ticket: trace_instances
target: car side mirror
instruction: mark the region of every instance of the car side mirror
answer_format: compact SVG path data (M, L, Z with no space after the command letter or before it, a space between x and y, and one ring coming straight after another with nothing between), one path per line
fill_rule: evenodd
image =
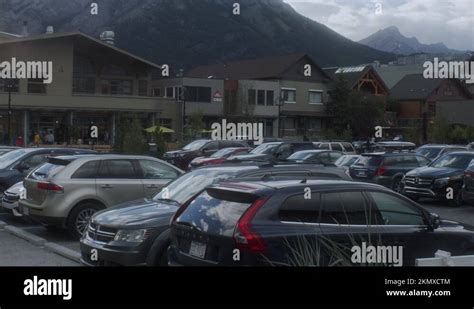
M429 218L429 223L430 227L434 230L438 228L441 224L441 220L439 215L434 213L430 213Z

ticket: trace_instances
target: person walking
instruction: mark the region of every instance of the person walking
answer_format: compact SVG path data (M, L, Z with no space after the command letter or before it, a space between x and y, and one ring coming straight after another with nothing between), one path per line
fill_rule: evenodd
M39 146L41 143L41 137L39 133L37 132L36 131L34 138L34 145L35 147L39 147Z

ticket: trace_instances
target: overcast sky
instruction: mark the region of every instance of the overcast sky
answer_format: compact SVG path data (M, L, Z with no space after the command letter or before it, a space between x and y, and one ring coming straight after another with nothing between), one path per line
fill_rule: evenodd
M443 42L450 48L464 50L470 49L474 51L474 0L284 0L293 6L300 13L329 27L339 33L355 41L361 40L379 30L393 25L398 27L403 35L410 37L417 37L421 43L434 43ZM382 9L377 11L377 7Z

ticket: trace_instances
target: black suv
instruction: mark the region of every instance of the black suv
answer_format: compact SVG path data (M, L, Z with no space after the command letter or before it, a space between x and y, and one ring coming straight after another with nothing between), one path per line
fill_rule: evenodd
M382 265L414 266L416 259L434 257L436 250L445 250L457 256L474 253L474 230L452 221L441 221L437 215L431 214L411 200L384 187L372 184L331 180L285 181L268 182L227 182L207 188L179 209L171 223L171 245L168 253L170 266L334 266L369 265L352 261L354 245L360 248L371 246L388 246L399 249L403 247L399 261L384 261ZM308 187L311 192L311 198L307 199Z
M83 154L96 154L96 152L91 150L67 148L25 148L11 151L1 156L0 167L0 194L2 194L9 188L20 181L31 171L38 166L46 162L49 157Z
M183 170L187 170L191 161L198 157L208 157L212 155L216 152L222 149L227 148L232 148L236 147L240 148L249 146L243 141L225 141L203 140L196 140L187 145L179 150L166 152L162 158L169 163L174 165Z
M334 167L321 167L303 164L297 165L259 165L247 163L237 164L220 165L206 167L194 170L182 176L168 185L165 189L152 198L129 202L97 213L92 216L87 232L81 240L82 263L91 266L115 265L132 266L137 265L160 266L167 265L167 259L166 250L169 245L169 226L170 220L180 206L207 186L225 180L238 178L251 180L260 179L289 178L293 179L322 178L351 180L343 171ZM110 234L114 238L121 231L133 232L144 235L140 241L110 241ZM97 249L100 258L97 262L91 260L91 249Z
M451 206L460 206L463 204L462 189L464 178L464 173L474 161L474 152L454 152L436 160L426 167L415 169L407 173L403 181L403 193L415 200L422 197L438 199L445 201L447 198L448 188L452 188L453 192L453 198L447 200Z
M404 152L389 152L383 153L363 154L361 158L353 165L349 168L349 172L352 178L356 180L376 183L387 187L397 192L401 192L401 181L406 173L414 169L428 165L431 162L425 157L414 153Z

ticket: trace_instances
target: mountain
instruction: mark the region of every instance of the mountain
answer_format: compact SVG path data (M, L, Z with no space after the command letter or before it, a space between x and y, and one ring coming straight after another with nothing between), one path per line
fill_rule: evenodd
M391 26L375 33L359 42L360 43L378 50L397 54L408 55L416 53L446 54L454 51L451 50L442 43L430 44L421 44L416 37L409 38L402 35L397 27Z
M320 66L352 65L377 61L386 62L394 60L394 55L373 49L345 38L327 27L299 14L288 4L281 0L240 0L241 15L233 15L233 5L236 0L105 0L95 1L99 6L99 15L90 15L91 0L0 0L0 31L21 32L23 21L28 21L28 32L32 34L43 33L47 25L53 25L56 32L62 32L78 30L96 37L104 30L115 30L117 46L157 63L166 63L178 68L188 69L196 65L219 63L243 59L297 53L308 53Z

